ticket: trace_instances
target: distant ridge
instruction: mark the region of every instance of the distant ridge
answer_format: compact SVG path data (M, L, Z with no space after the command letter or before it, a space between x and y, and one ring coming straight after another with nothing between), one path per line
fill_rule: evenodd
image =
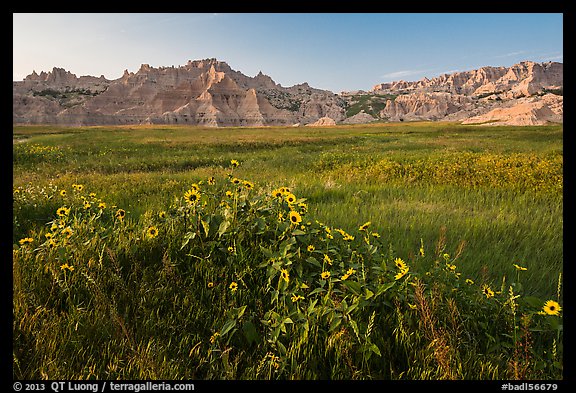
M23 81L13 82L13 124L104 125L135 124L182 124L217 127L226 126L281 126L367 123L373 121L443 120L471 123L528 125L532 124L561 123L563 115L563 64L554 62L540 63L525 61L510 67L483 67L476 70L457 72L412 82L400 81L378 84L369 91L336 94L329 91L312 88L307 83L286 87L276 84L272 78L260 72L254 77L247 76L216 59L190 60L184 66L155 68L143 63L137 72L124 71L123 76L114 80L91 76L77 76L61 68L54 67L51 72L31 73Z

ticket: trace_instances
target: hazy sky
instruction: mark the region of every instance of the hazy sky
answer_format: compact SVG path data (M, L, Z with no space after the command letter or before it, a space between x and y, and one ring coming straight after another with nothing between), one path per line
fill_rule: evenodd
M189 60L212 58L227 62L231 68L253 77L260 71L285 87L305 82L314 87L333 91L370 90L374 84L403 79L408 81L487 66L509 66L524 60L563 62L563 15L559 13L463 13L379 13L373 14L351 13L294 13L221 14L85 13L37 14L13 13L13 80L21 80L34 70L38 73L60 67L79 76L88 75L117 79L122 76L124 69L134 73L145 63L155 67L184 65Z

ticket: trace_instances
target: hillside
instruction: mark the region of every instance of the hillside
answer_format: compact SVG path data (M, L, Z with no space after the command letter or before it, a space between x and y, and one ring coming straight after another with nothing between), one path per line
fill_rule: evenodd
M110 80L103 77L83 76L79 77L61 68L53 68L52 72L32 73L22 81L13 82L13 124L99 125L144 124L182 124L206 126L277 126L369 123L375 121L445 120L473 124L534 125L563 122L563 64L554 62L538 63L527 61L508 67L484 67L474 70L441 75L432 79L425 78L414 82L400 81L378 84L369 91L336 94L332 92L313 88L306 83L283 87L261 72L252 78L232 69L227 63L214 59L192 60L183 66L154 68L144 63L136 73L126 70L121 78Z
M329 117L337 121L345 119L344 101L334 93L312 88L306 83L285 88L275 83L270 77L260 73L252 78L232 69L227 63L212 59L190 61L184 66L155 68L145 64L135 73L126 70L121 78L114 80L86 76L78 77L61 68L54 68L50 73L31 74L21 82L13 82L13 123L41 123L67 125L136 124L184 124L208 126L263 126L303 124L312 123L323 117Z

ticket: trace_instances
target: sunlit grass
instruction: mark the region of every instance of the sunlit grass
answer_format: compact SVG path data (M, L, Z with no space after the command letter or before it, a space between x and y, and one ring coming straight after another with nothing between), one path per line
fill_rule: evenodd
M562 127L465 127L447 123L406 123L312 129L291 128L203 129L170 126L65 128L15 127L14 136L27 139L14 145L13 209L14 277L14 374L16 378L74 379L78 378L175 379L213 378L348 379L558 379L563 368L561 318L541 314L545 300L562 300L558 282L563 260ZM284 186L300 200L293 204L272 194ZM398 279L393 260L401 257L410 269ZM198 188L199 204L182 199L195 184ZM489 284L496 296L487 300L480 287ZM72 209L62 218L56 214L61 206ZM231 169L232 159L241 164Z

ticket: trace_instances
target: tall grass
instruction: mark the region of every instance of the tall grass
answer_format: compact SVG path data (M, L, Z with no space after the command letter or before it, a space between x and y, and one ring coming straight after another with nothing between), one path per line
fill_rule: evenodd
M548 299L562 304L562 160L561 128L480 128L418 123L298 131L292 128L212 130L176 128L15 129L15 134L31 139L14 145L13 265L14 273L14 378L18 378L307 379L557 379L562 377L562 318L543 306ZM229 167L232 159L240 161L240 168Z

